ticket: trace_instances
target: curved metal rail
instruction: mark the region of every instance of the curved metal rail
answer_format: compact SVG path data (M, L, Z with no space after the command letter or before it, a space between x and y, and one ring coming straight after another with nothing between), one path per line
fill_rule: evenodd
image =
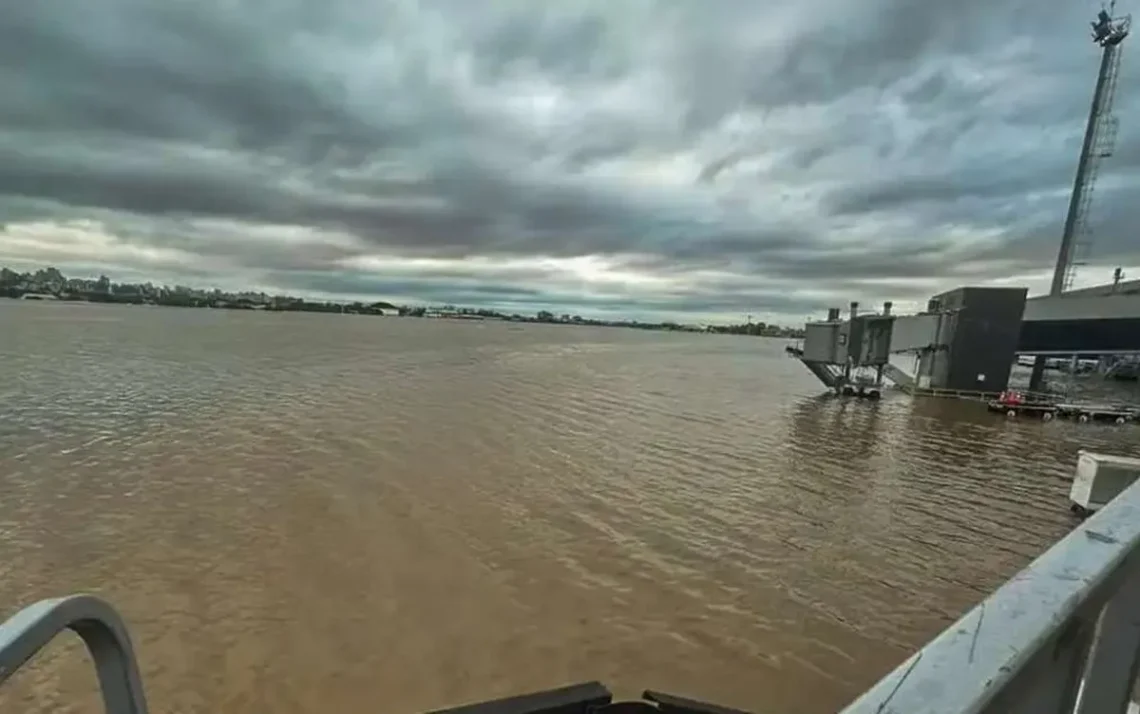
M1130 709L1131 692L1140 666L1140 485L1132 485L960 619L844 710L845 714L1121 714Z
M71 629L83 640L95 665L105 708L107 714L146 714L147 710L141 680L128 633L123 620L109 604L91 595L76 595L40 601L25 608L0 625L0 684L4 683L9 677L64 630Z

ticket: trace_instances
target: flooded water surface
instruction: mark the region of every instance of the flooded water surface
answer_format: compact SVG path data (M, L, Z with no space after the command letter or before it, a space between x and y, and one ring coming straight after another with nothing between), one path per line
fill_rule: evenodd
M651 687L757 712L827 712L842 706L1071 527L1065 496L1078 447L1134 453L1136 428L1007 420L970 404L890 395L878 404L821 398L819 385L775 340L501 323L2 302L0 316L0 615L37 599L77 591L96 592L120 608L133 632L152 710L159 713L416 712L597 678L625 696ZM66 639L0 689L0 712L98 712L93 673L76 642Z

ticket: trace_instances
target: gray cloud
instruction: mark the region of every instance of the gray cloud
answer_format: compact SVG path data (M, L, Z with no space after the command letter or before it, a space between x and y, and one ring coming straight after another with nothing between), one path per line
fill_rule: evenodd
M490 4L451 0L263 0L252 7L214 0L194 2L37 0L4 9L0 42L0 262L45 262L140 275L321 293L532 306L564 303L585 309L795 316L850 298L912 300L957 284L1037 276L1051 268L1097 61L1085 31L1095 8L1051 1L928 3L898 0L769 4L739 0L540 3L506 0ZM1131 193L1140 179L1140 129L1129 124L1140 86L1127 47L1118 103L1121 147L1104 169L1096 204L1094 261L1107 276L1112 264L1140 265L1140 251L1129 233L1140 217Z

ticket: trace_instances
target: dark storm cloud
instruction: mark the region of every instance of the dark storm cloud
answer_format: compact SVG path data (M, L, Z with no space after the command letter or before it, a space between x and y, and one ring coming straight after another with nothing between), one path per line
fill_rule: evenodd
M759 102L827 102L861 87L884 89L919 69L946 56L981 53L1022 37L1051 29L1040 3L981 0L959 0L953 3L931 3L908 0L883 0L862 6L856 12L836 6L832 14L819 13L817 21L789 39L788 48L762 83L758 81L752 96ZM906 96L920 104L944 98L948 91L945 76L935 74Z
M758 3L743 0L544 3L376 0L263 0L259 2L119 0L10 2L0 23L0 192L0 259L45 260L95 266L101 250L109 267L202 276L332 294L417 294L523 303L636 304L647 310L797 313L829 304L838 289L862 298L919 299L932 289L1048 270L1057 239L1098 57L1085 32L1096 6L1061 2L909 1ZM1117 109L1122 121L1118 154L1105 166L1097 199L1095 260L1140 264L1129 230L1140 218L1131 195L1140 179L1140 129L1128 123L1140 90L1126 51ZM613 267L660 278L629 290L522 258L605 256ZM83 230L104 236L81 250ZM378 256L390 267L361 269Z

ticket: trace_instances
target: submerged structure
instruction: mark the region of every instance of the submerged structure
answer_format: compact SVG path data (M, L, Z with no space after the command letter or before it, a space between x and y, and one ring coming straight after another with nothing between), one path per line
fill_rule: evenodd
M1124 282L1122 271L1117 269L1111 285L1072 290L1077 268L1087 262L1093 242L1092 209L1096 181L1103 161L1113 154L1119 123L1114 111L1123 43L1131 31L1131 15L1115 16L1115 3L1101 10L1092 24L1092 40L1101 50L1101 59L1049 293L1026 301L1025 288L961 288L933 297L924 311L914 316L894 317L887 308L879 315L857 315L854 307L847 322L840 321L838 309L830 310L827 320L807 324L804 345L789 349L829 388L838 392L878 396L884 378L905 387L998 394L1006 389L1012 364L1017 355L1035 356L1029 387L1033 391L1042 386L1047 357L1095 357L1106 365L1123 364L1115 370L1127 379L1140 371L1131 367L1140 353L1140 281ZM905 353L914 356L914 365L905 365Z
M889 364L889 343L893 318L890 314L891 303L886 303L882 314L858 314L859 304L852 301L848 320L840 320L838 307L831 309L825 321L806 324L802 347L791 350L824 384L838 392L876 397L880 394L885 370Z
M891 346L893 352L913 354L917 358L916 385L921 388L987 392L1001 391L1006 388L1016 353L1027 293L1026 288L986 288L969 287L958 289L936 296L929 301L926 313L897 321L897 331L892 331Z
M880 314L857 314L858 303L851 303L849 320L840 321L838 308L829 310L828 320L806 324L803 345L789 350L829 388L839 393L877 396L885 379L905 387L927 389L998 393L1006 388L1018 346L1027 293L1026 288L963 287L930 298L924 311L915 315L895 315L888 301ZM908 356L914 365L911 373L891 361L893 357L904 363Z

